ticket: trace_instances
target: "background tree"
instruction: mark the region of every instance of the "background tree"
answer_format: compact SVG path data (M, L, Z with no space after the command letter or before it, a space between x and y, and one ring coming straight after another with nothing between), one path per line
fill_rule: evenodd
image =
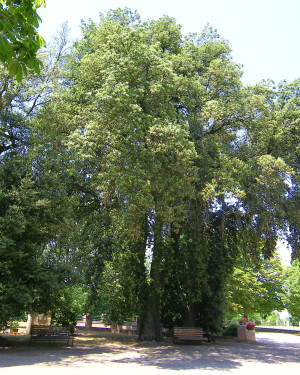
M290 165L294 173L290 174L288 179L290 187L286 208L288 225L289 229L287 237L292 250L292 259L300 259L300 230L299 226L300 220L299 214L300 210L299 179L300 173L299 164L300 166L299 149L299 117L300 101L299 97L300 91L300 80L298 79L288 84L285 82L279 85L278 92L278 121L281 125L275 133L274 137L274 148L281 152L288 165Z
M266 163L273 158L279 160L287 166L283 172L286 194L282 196L279 210L276 219L280 219L281 223L278 229L285 233L292 250L292 258L298 258L299 236L299 222L298 218L299 206L299 156L298 141L299 133L298 129L299 109L299 80L289 84L283 81L277 88L273 83L268 81L256 86L247 88L253 94L256 101L256 108L261 110L257 113L259 121L255 122L255 126L248 130L250 147L260 147L260 151L269 156L265 156L264 168L266 167ZM280 194L280 186L273 186L271 191L268 187L271 197ZM272 207L272 202L269 201L267 206Z
M300 321L300 264L299 260L294 260L291 266L286 268L285 278L285 282L286 300L287 308L292 317Z
M10 77L5 67L1 64L0 120L0 229L1 237L0 254L1 270L0 293L1 303L6 306L1 315L1 323L21 315L25 311L29 311L40 308L47 308L41 302L44 298L46 289L50 293L51 286L56 284L55 280L63 283L65 279L57 278L53 269L40 260L43 246L68 222L70 207L63 179L57 178L64 168L63 156L58 154L56 150L33 130L32 118L51 91L51 81L56 79L61 56L58 52L55 56L51 69L40 76L30 75L21 83ZM47 274L49 279L48 284L42 276ZM44 288L46 284L50 289Z
M227 287L228 291L227 304L228 302L228 313L235 316L240 315L247 317L254 314L259 314L265 316L270 315L275 310L281 311L284 309L283 286L283 268L279 257L275 256L270 259L265 260L259 265L252 264L244 260L240 260L235 267Z
M196 164L199 178L196 186L198 199L191 199L188 208L187 220L175 242L178 255L188 249L184 263L178 262L185 271L178 270L176 262L173 263L173 280L170 284L176 285L177 290L184 291L185 298L181 302L181 309L173 314L190 325L199 324L208 332L215 333L221 326L222 316L226 310L226 287L236 261L241 255L252 262L259 263L262 255L267 257L274 253L278 231L287 229L286 212L287 195L289 190L287 180L292 171L278 153L270 155L268 146L273 133L266 132L266 127L272 118L277 96L262 86L257 91L242 87L239 79L241 72L238 66L231 61L229 46L211 29L207 29L199 39L191 39L187 45L188 50L193 52L190 56L189 64L180 70L181 75L189 77L189 89L181 95L178 107L188 117L190 133L197 152ZM193 275L193 288L189 287L189 275ZM167 313L172 304L167 305ZM190 72L194 73L190 79Z

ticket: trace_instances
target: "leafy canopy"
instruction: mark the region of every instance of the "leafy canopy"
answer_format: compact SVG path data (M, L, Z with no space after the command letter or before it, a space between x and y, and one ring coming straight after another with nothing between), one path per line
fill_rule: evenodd
M285 276L285 284L286 296L287 308L289 312L292 316L298 320L300 319L300 264L299 260L294 260L291 266L287 268Z
M228 292L227 298L228 306L228 311L232 314L240 314L246 316L256 313L264 315L268 315L274 310L282 311L284 307L283 302L283 268L279 258L276 254L274 257L268 260L265 260L258 266L242 260L239 260L235 267L227 286Z
M21 81L23 76L27 74L27 68L32 69L39 75L42 63L36 56L38 49L45 45L43 38L37 33L37 29L41 20L37 13L37 9L41 6L45 6L45 0L0 0L0 61L6 63L11 76L15 76L17 81Z

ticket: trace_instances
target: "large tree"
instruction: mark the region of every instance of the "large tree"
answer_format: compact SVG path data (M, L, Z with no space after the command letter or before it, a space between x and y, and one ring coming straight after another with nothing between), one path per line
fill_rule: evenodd
M182 37L179 25L170 17L142 23L136 13L119 9L101 17L99 26L93 23L84 26L82 40L77 43L70 59L68 76L52 101L45 108L41 123L48 132L63 135L58 146L80 155L80 165L71 160L75 171L83 175L98 198L99 210L109 217L106 238L110 235L115 244L104 267L103 281L107 282L114 275L120 298L129 274L117 266L122 258L125 264L131 259L134 276L128 284L137 291L141 314L140 339L161 340L161 316L171 327L176 321L201 324L208 334L216 331L221 322L227 283L238 256L245 255L259 263L262 253L266 258L274 252L278 231L287 229L287 203L289 195L288 181L293 172L293 166L283 160L284 154L270 147L278 121L273 115L277 110L277 96L264 85L244 89L240 82L241 68L231 60L229 45L212 29L206 28L201 36Z
M174 103L178 81L178 77L169 58L168 48L176 50L181 38L178 26L171 19L163 19L160 27L162 36L157 35L156 24L142 26L134 16L132 20L121 12L119 21L113 12L107 18L102 20L99 29L89 36L88 48L80 47L85 54L78 64L75 58L69 91L65 94L64 105L76 112L68 129L77 128L69 137L69 145L78 151L89 166L92 165L91 176L92 184L98 189L101 196L101 205L111 213L113 235L118 237L122 251L129 249L136 253L135 260L139 265L141 274L146 274L145 263L147 245L151 250L151 262L150 277L144 280L142 334L141 338L161 339L160 310L160 300L164 282L160 277L163 266L163 259L167 258L170 227L179 227L186 210L187 197L192 196L194 190L192 184L195 178L193 160L196 156L193 144L189 141L187 122ZM162 25L170 26L170 35L164 40Z

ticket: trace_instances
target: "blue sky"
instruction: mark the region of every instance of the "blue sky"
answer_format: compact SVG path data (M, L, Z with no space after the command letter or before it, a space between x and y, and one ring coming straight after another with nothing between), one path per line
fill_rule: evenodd
M41 8L38 12L43 21L40 27L40 32L46 41L50 41L51 37L59 30L63 22L67 21L71 30L70 38L80 38L80 23L82 19L86 21L90 18L97 22L99 18L99 13L106 14L108 10L112 9L128 7L133 10L137 10L143 20L152 19L157 19L165 14L174 18L182 27L182 31L184 35L195 32L200 34L207 23L218 31L221 36L229 41L234 61L243 65L244 74L243 79L244 84L254 84L259 82L263 79L271 79L278 83L283 80L290 82L300 77L300 50L299 46L300 34L300 0L187 0L183 1L173 0L154 0L150 1L136 0L46 0L46 8ZM290 254L285 245L281 245L279 251L286 265L290 259Z
M46 8L38 10L43 21L40 28L40 32L48 42L64 21L68 21L72 38L80 37L80 19L88 20L90 18L97 22L99 12L105 14L110 9L129 7L133 10L137 10L143 20L156 19L165 14L175 18L178 23L182 25L183 34L194 32L200 33L207 23L218 31L221 36L229 41L234 61L243 65L244 74L243 79L244 83L249 84L257 83L264 79L272 79L277 83L283 80L292 81L300 76L300 50L299 46L300 28L300 0L187 0L183 1L173 0L154 0L150 1L136 0L46 0Z

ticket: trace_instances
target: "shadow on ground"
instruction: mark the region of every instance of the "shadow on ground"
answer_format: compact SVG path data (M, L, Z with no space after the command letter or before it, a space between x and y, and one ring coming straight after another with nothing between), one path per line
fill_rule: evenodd
M141 366L149 366L161 369L178 370L186 370L193 369L204 370L229 371L241 367L245 361L261 362L266 364L299 363L300 347L300 337L294 338L294 342L272 340L272 336L261 339L255 343L239 343L235 341L218 341L196 345L174 345L170 343L137 343L135 337L115 335L105 333L101 334L90 331L86 332L81 331L76 338L73 347L66 347L59 345L38 344L30 346L23 341L14 346L0 349L0 368L6 368L14 366L30 366L35 365L67 367L90 365L104 365L133 364Z

